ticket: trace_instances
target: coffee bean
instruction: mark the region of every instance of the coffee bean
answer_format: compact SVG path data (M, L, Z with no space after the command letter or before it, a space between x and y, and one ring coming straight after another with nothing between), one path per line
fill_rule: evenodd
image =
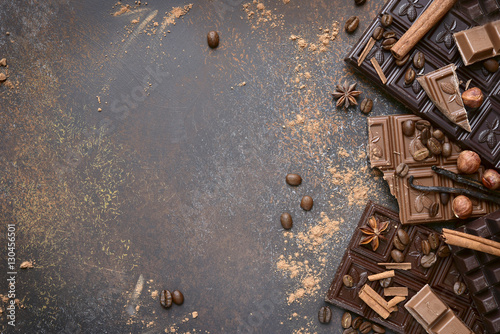
M312 209L313 205L313 200L309 195L308 197L307 195L302 198L300 205L301 208L306 211L310 211Z
M365 321L360 325L359 330L362 334L366 334L370 332L372 328L372 324L370 322L366 321Z
M174 290L172 293L172 300L175 304L180 305L182 305L184 301L184 297L182 293L178 290Z
M400 67L405 65L408 61L410 59L410 55L409 53L405 55L402 59L398 59L395 61L396 65Z
M341 323L342 327L346 329L350 327L351 327L352 319L352 317L350 313L349 312L345 312L342 317L341 319Z
M389 287L392 283L392 277L388 277L390 278L387 278L379 280L380 286L384 288L385 288Z
M348 275L344 275L343 278L343 283L346 287L350 288L354 286L354 278L353 280L352 276Z
M361 6L365 4L366 0L355 0L355 3L357 6Z
M443 205L443 206L447 205L447 202L448 204L450 198L450 194L448 193L441 193L439 194L440 196L440 200Z
M318 315L318 319L320 323L326 324L330 322L331 321L332 313L331 309L327 306L324 306L320 308Z
M430 248L433 250L437 249L437 248L439 245L439 237L437 233L433 232L428 236L428 240L430 245Z
M419 137L421 142L423 145L427 145L428 140L431 138L431 134L429 128L424 128L421 132L420 137Z
M169 290L162 290L160 294L160 303L164 308L168 308L171 307L172 303L172 295Z
M446 245L444 245L440 247L437 252L437 255L442 258L447 257L450 255L450 250L448 246Z
M396 235L393 240L393 244L398 250L403 251L406 247L400 240Z
M408 165L404 163L400 163L396 168L395 173L400 177L405 177L408 173L409 169Z
M430 244L428 240L422 240L421 242L421 246L422 252L424 255L428 255L429 254L431 249L430 248Z
M292 228L293 224L292 216L288 213L282 213L280 217L280 221L283 228L288 230Z
M359 328L364 319L362 318L364 317L359 316L355 318L354 318L352 322L352 328L356 330Z
M391 256L394 261L398 263L400 263L404 261L404 256L402 252L396 249L393 249L391 252Z
M430 122L429 122L425 120L420 120L416 122L415 126L417 129L417 130L421 131L425 128L429 128L431 126Z
M388 14L383 14L380 20L381 24L385 27L387 27L391 25L393 21L393 17L392 16Z
M219 44L219 34L215 31L210 31L207 35L207 42L210 48L217 48Z
M289 185L293 186L297 186L301 184L302 180L301 176L298 174L291 173L286 175L286 181Z
M439 203L435 202L429 207L429 215L430 217L434 217L438 214L439 210Z
M396 37L396 33L393 31L386 31L385 33L384 31L383 38L385 39L394 38Z
M405 85L410 85L415 79L415 75L416 75L414 70L412 69L414 68L409 67L405 73L404 80Z
M345 329L343 332L343 334L357 334L358 332L358 331L352 328L347 328L349 329Z
M413 59L413 64L416 69L421 69L424 67L425 63L425 56L422 52L418 51L414 56Z
M450 143L443 143L442 148L442 156L446 158L450 157L452 153L452 147Z
M492 58L489 59L484 61L483 64L484 68L489 72L491 73L495 73L499 68L499 64L498 61Z
M409 244L409 237L406 231L402 229L398 229L397 231L397 235L402 244L406 246L407 245Z
M420 263L423 268L429 268L434 265L437 260L437 259L436 255L432 252L429 253L429 254L421 256Z
M372 329L374 333L382 334L386 332L385 328L377 324L373 323L372 325Z
M352 16L347 20L345 24L345 28L346 32L350 33L354 32L357 28L359 24L359 18L356 16Z
M367 114L371 111L373 106L373 101L371 100L372 99L366 98L361 102L360 106L360 110L364 113Z
M466 287L464 283L460 281L456 281L453 287L453 290L456 295L462 295L466 289Z
M427 148L422 148L413 153L412 155L415 161L422 161L426 159L429 155L430 152L429 151Z
M432 137L428 139L427 143L427 147L432 154L435 155L440 155L442 152L442 146L441 144L436 138Z
M380 40L383 36L384 32L384 28L379 26L373 31L372 37L376 40Z
M412 120L408 120L402 123L402 131L405 136L409 137L413 136L413 135L415 131L415 124Z
M443 140L445 136L444 137L444 133L441 130L437 129L432 132L432 136L438 140Z
M395 38L389 38L387 39L386 39L381 43L382 49L389 51L392 47L397 41L397 39Z

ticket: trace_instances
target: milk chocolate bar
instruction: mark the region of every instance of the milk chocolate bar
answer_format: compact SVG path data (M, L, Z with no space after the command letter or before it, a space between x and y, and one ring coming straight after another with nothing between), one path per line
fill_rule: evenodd
M500 334L500 258L489 254L459 247L450 246L456 267L462 276L475 305L480 312L487 333L496 334ZM456 229L458 231L463 232L500 242L500 211L495 212L482 217Z
M410 54L406 62L396 61L390 51L382 47L383 38L376 41L365 61L358 66L358 60L363 50L377 28L383 28L394 33L399 39L409 28L420 14L428 7L432 0L388 0L379 14L369 26L347 56L345 60L381 89L398 100L419 116L430 121L444 132L450 140L453 140L464 149L469 149L476 152L480 155L485 166L500 168L500 80L500 69L494 73L488 72L480 62L465 67L452 34L471 28L477 24L468 15L468 11L458 4L449 11L438 24L421 39ZM479 87L486 98L477 110L467 112L471 131L466 131L448 119L431 101L417 80L405 80L406 71L414 71L417 78L451 64L457 67L456 72L462 92L470 79L469 87ZM376 58L387 78L386 84L382 84L370 61L372 57ZM412 60L417 52L422 52L426 58L422 68L417 68ZM393 16L393 23L388 27L383 27L379 21L384 13Z
M398 333L421 334L422 328L403 306L405 301L400 302L394 311L385 319L368 306L359 296L360 290L366 285L370 286L378 295L384 296L384 287L408 288L407 301L416 294L428 283L437 295L452 308L453 312L469 327L477 334L486 334L476 309L471 307L472 303L469 295L465 293L460 295L455 294L453 290L454 284L461 279L451 256L443 257L436 256L436 262L428 268L424 268L421 263L423 257L422 240L426 240L434 231L423 225L401 225L397 213L372 202L368 202L330 286L325 298L327 302L348 310ZM382 286L381 281L369 281L367 277L386 271L385 267L377 263L395 263L391 256L391 252L396 249L394 244L399 228L407 233L409 241L402 252L403 263L411 263L411 269L405 270L397 270L390 284ZM380 222L390 222L378 246L374 251L371 244L359 244L367 236L358 228L366 227L371 217L375 217ZM351 275L353 286L346 286L343 282L344 275ZM440 249L445 243L440 239L436 249ZM389 302L393 297L382 297ZM434 248L432 254L438 253Z
M440 139L428 139L441 148L442 153L434 156L422 143L422 137L434 137L438 129L418 116L412 115L392 115L392 116L368 117L369 137L369 156L371 167L382 171L384 179L388 182L391 193L397 198L399 206L399 216L402 224L417 224L457 220L452 211L453 194L447 202L443 202L439 194L435 192L423 192L412 189L408 184L408 179L413 175L417 184L425 186L459 187L463 186L433 172L431 166L436 166L457 173L456 160L461 150L456 144L445 136ZM478 217L499 209L498 205L471 198L474 206L472 216ZM415 127L410 137L403 133L404 122L412 122ZM481 167L477 173L468 176L480 181L485 167ZM447 145L450 149L449 156L443 153ZM423 160L419 155L421 151L428 154ZM404 164L408 168L401 171L397 168Z
M474 63L483 60L496 56L500 54L500 19L499 21L491 22L481 26L458 32L453 34L454 38L463 61L466 66Z
M473 334L472 330L465 325L453 312L432 290L429 285L425 285L409 302L405 304L405 307L410 313L422 326L430 334L442 334L446 333L453 334Z

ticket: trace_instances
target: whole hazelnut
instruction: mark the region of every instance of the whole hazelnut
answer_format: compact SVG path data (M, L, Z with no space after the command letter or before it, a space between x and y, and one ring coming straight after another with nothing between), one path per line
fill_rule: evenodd
M494 190L500 188L500 174L496 171L492 169L487 169L484 173L482 179L482 181L483 185L489 189Z
M468 150L463 150L459 155L457 161L457 168L460 173L467 174L472 174L476 172L479 168L481 163L481 160L478 154L472 151Z
M480 107L484 100L484 97L482 92L479 88L475 87L473 87L463 92L462 97L462 99L464 103L464 105L470 108L475 109Z
M459 195L453 200L452 207L453 212L456 217L460 219L466 219L470 217L472 213L473 207L471 200L467 197L463 195Z

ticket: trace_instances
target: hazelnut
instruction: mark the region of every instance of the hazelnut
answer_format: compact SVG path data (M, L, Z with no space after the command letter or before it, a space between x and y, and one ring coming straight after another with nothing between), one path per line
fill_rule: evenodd
M463 92L462 97L462 99L464 103L464 105L470 108L475 109L480 107L484 100L484 97L482 92L479 88L475 87L473 87Z
M500 188L500 174L496 171L492 169L487 169L484 173L482 179L482 181L483 185L489 189L494 190Z
M471 200L467 197L463 195L459 195L453 200L452 207L453 212L456 217L460 219L466 219L470 217L472 213L473 207Z
M460 173L467 174L472 174L476 172L479 168L481 161L481 160L478 154L472 151L468 150L463 150L459 155L457 161L457 168Z

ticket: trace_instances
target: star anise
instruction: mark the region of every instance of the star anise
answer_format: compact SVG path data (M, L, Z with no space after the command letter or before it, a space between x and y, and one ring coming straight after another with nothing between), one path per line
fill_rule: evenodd
M337 85L336 90L332 93L333 99L338 99L336 105L338 107L344 104L344 108L348 108L351 105L357 105L356 97L363 93L355 90L356 86L356 83L350 85L345 82L344 81L344 85Z
M367 227L361 227L360 229L364 235L368 235L360 241L360 245L372 243L371 244L373 251L377 250L379 246L379 239L387 240L382 234L386 231L389 226L389 221L382 222L376 217L372 216L368 221Z

